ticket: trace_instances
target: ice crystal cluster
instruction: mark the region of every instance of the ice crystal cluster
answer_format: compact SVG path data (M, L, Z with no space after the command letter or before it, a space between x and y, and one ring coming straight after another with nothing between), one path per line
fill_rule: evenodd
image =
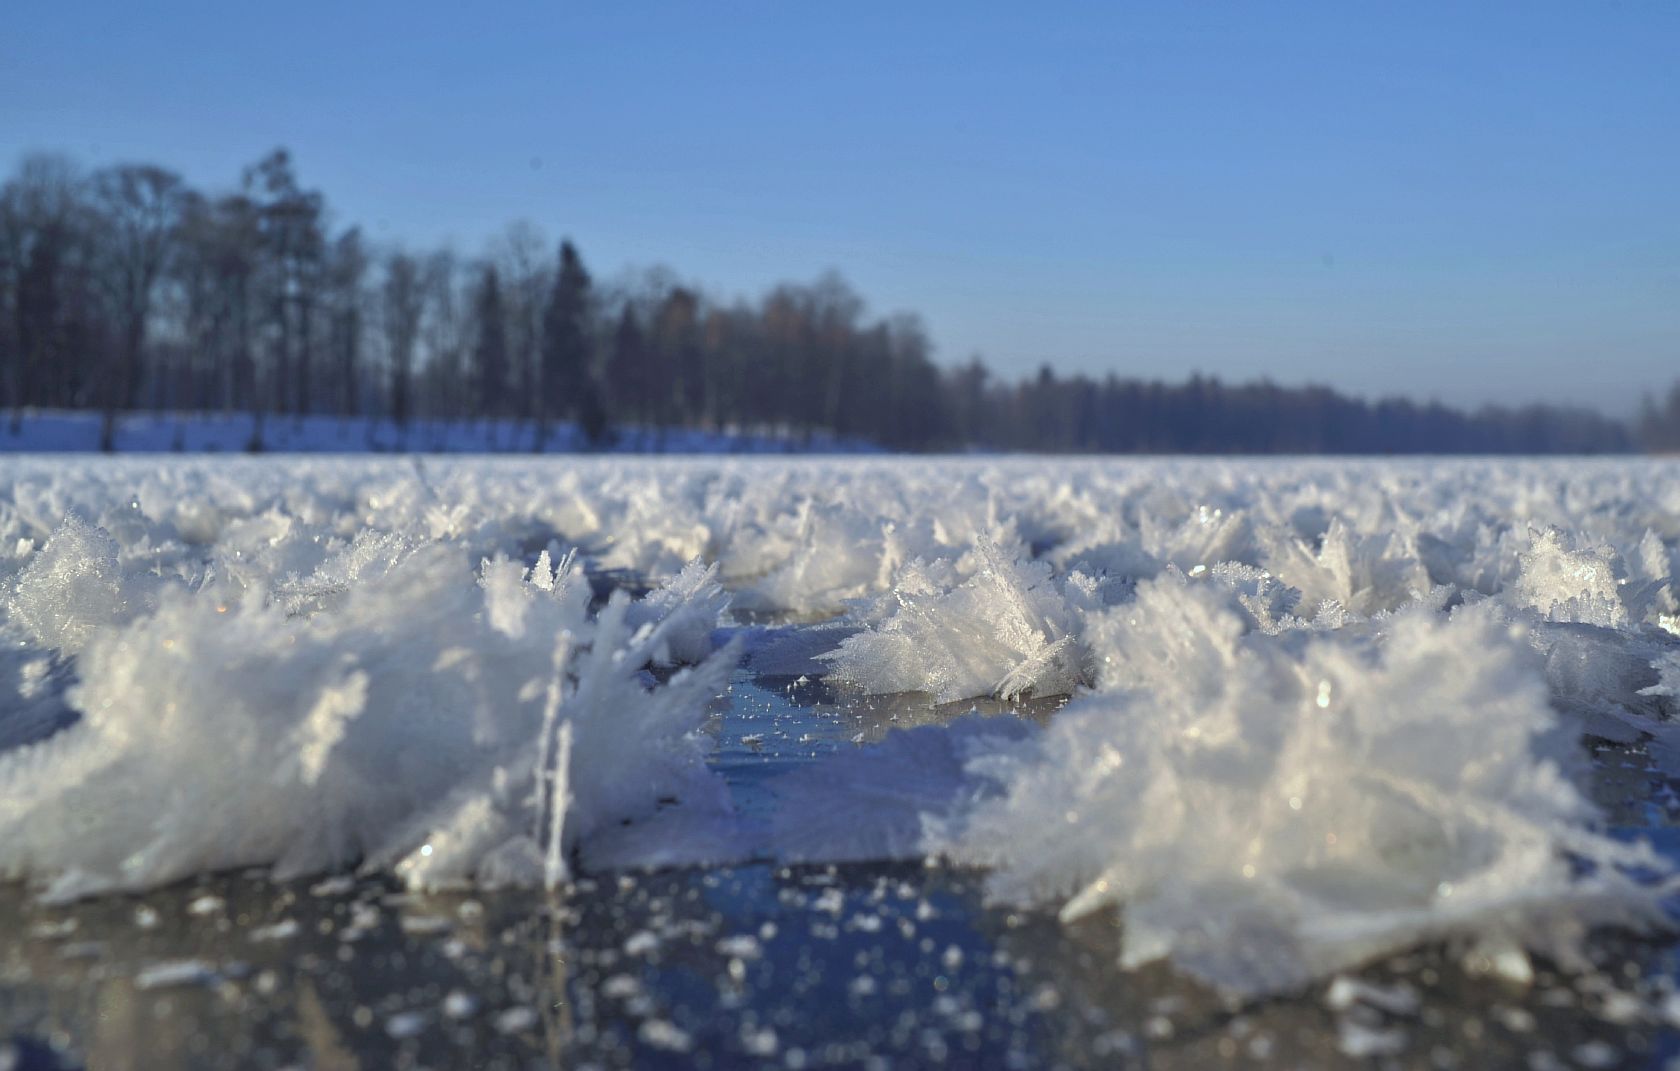
M0 629L0 872L63 898L151 886L203 871L260 865L283 877L351 866L390 870L419 885L558 881L575 867L934 857L987 868L996 901L1119 915L1126 966L1163 959L1234 993L1277 992L1423 940L1479 951L1519 975L1532 951L1568 966L1589 927L1662 925L1671 864L1599 810L1587 742L1638 749L1667 777L1680 770L1680 468L1664 462L1449 462L325 460L69 461L42 458L0 462ZM739 671L822 677L839 696L921 696L925 723L811 763L781 779L769 827L735 815L729 784L708 762L710 709ZM1045 720L966 714L978 698L1068 701Z

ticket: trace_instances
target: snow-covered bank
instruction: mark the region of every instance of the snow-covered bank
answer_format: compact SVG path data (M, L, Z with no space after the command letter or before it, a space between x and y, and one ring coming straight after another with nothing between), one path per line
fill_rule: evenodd
M1591 926L1660 927L1671 861L1637 844L1596 808L1584 737L1645 746L1671 777L1679 770L1680 466L1656 461L1514 462L622 459L17 459L0 460L0 573L5 573L0 718L0 751L0 871L63 897L152 885L198 871L256 864L287 875L350 865L392 870L414 883L542 881L585 869L772 857L803 860L937 857L986 867L998 901L1053 907L1067 918L1115 907L1125 920L1123 964L1166 958L1218 986L1245 994L1283 989L1423 940L1444 939L1520 976L1533 950L1568 967ZM707 706L739 661L757 674L819 675L851 694L925 693L929 724L815 762L776 783L780 810L768 829L740 817L708 756ZM962 699L1072 696L1044 727L1011 717L959 718ZM593 598L585 573L655 582L646 598ZM796 623L737 629L732 607Z
M507 419L462 421L416 420L402 426L386 418L267 415L259 421L248 413L187 413L139 412L118 415L112 445L116 453L239 453L254 452L332 454L383 453L572 453L576 452L706 454L869 453L875 449L866 443L820 435L809 437L679 428L615 427L605 444L589 444L573 422L558 422L542 430L532 422ZM0 452L96 452L102 449L102 415L92 410L0 410Z

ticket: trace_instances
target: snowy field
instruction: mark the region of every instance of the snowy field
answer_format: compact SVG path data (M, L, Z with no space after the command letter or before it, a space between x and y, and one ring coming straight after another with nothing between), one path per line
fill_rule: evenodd
M539 431L533 422L509 419L415 420L403 426L387 418L266 415L259 424L249 413L210 413L146 411L120 414L115 424L112 447L117 453L249 453L257 446L262 452L328 454L428 452L441 453L536 453ZM613 427L610 443L590 445L574 423L561 421L548 428L542 439L543 452L577 452L759 454L810 453L873 453L875 448L861 441L836 439L825 434L805 436L627 426ZM94 410L0 410L0 453L37 452L100 452L103 416Z
M334 1046L375 1065L529 1062L818 1066L1262 1065L1657 1066L1680 1050L1670 911L1680 856L1680 589L1680 467L1673 462L588 459L15 458L0 459L0 913L0 1029L39 1061L82 1060L174 1013L190 1025L152 1044L157 1065L213 1063L233 1046L246 1066L326 1065Z

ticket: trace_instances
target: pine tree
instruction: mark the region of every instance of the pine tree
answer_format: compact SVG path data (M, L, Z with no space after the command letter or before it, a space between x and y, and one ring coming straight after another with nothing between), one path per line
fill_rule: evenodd
M559 267L544 318L544 333L542 354L541 413L543 423L565 416L575 416L579 412L582 392L589 375L590 346L589 321L591 298L591 280L574 246L569 240L562 242L559 257Z

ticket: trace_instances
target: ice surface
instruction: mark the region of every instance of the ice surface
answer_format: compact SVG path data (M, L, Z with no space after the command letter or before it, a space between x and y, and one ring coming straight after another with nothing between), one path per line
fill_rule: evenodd
M865 746L783 776L773 785L782 804L772 820L772 844L778 857L792 861L864 861L919 857L930 851L929 827L951 819L973 803L968 794L993 788L966 768L1027 738L1033 727L1014 717L970 714L943 726L925 726L897 731L879 744Z
M256 865L282 876L363 867L422 885L556 882L583 871L761 857L808 861L939 857L987 868L998 901L1121 915L1126 966L1162 959L1240 994L1283 989L1436 938L1515 969L1536 951L1567 965L1586 927L1657 924L1669 863L1618 834L1587 800L1589 738L1645 748L1670 777L1680 772L1679 468L1664 462L781 461L745 459L15 459L0 462L0 872L61 898L145 888L208 871ZM841 747L774 781L778 809L768 831L740 817L710 756L709 711L741 661L752 675L818 678L837 697L934 709L872 744ZM1072 698L1044 727L1011 717L959 717L969 699Z

